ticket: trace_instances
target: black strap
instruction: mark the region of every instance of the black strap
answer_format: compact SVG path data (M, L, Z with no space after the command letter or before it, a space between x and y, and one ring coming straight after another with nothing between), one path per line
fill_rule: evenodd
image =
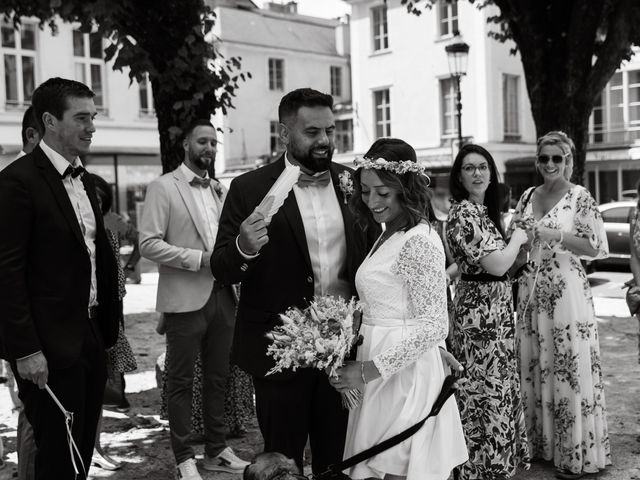
M413 435L420 429L429 418L438 415L445 402L449 399L456 389L454 385L457 379L454 375L448 375L445 379L440 393L433 405L431 411L425 418L402 432L384 441L337 464L330 465L327 471L311 478L318 480L329 479L343 471L374 456L399 444Z
M478 282L497 282L509 280L509 275L505 274L501 276L497 276L490 274L486 272L482 272L477 274L471 274L461 273L461 280L465 281Z
M529 202L536 188L537 187L532 187L529 193L525 199L522 206L522 210L523 212Z

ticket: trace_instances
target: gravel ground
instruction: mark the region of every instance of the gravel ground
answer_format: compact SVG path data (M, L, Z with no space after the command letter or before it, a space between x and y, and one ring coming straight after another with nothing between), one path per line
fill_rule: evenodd
M91 472L92 478L108 478L114 480L127 480L144 479L150 480L174 478L174 464L169 442L167 422L160 420L158 415L160 396L155 377L155 361L164 350L164 338L154 332L157 315L154 311L156 275L145 274L141 285L129 285L125 306L127 334L137 356L139 365L138 371L127 376L127 396L132 406L126 414L106 410L101 442L113 457L126 463L121 471L108 472L94 467ZM629 275L606 276L595 274L591 277L596 297L596 310L600 318L599 325L609 414L608 418L613 456L613 465L600 474L587 477L605 480L640 480L640 368L638 364L637 319L627 317L619 286ZM0 435L4 439L6 467L0 471L0 480L15 479L16 460L15 449L15 429L18 415L12 411L7 388L0 386ZM229 439L229 443L240 457L250 459L263 447L255 420L248 428L248 434L242 438ZM530 471L518 473L516 480L553 480L553 466L547 463L534 463ZM203 479L230 480L241 476L201 471Z

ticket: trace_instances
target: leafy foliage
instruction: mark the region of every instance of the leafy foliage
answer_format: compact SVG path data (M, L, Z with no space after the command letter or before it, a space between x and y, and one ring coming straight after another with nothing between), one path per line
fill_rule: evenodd
M596 100L621 62L633 56L632 45L640 45L640 2L636 0L518 0L486 0L475 4L481 7L493 4L499 8L499 14L490 17L488 21L498 27L488 35L500 41L513 40L521 56L537 134L541 135L551 130L563 130L574 139L578 152L575 162L574 178L578 183L582 181L588 136L588 120ZM430 8L437 0L400 0L410 13L419 13L419 8Z
M105 61L113 60L113 69L122 71L127 67L130 79L140 81L147 75L153 89L154 105L158 121L163 171L170 171L179 164L183 156L180 142L183 129L195 118L207 118L219 108L224 113L233 106L231 102L239 86L238 81L246 79L245 74L239 72L241 58L224 58L210 39L215 18L215 13L200 0L0 0L0 12L17 25L22 17L38 17L42 29L46 24L56 33L58 19L67 22L78 22L84 32L96 31L109 41L105 51Z

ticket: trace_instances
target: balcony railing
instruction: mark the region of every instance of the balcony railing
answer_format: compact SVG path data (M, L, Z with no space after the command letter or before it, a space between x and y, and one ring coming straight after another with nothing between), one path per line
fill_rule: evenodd
M589 132L589 141L590 145L614 144L618 145L633 144L640 140L640 125L636 125L632 126L624 127L616 129L594 129Z

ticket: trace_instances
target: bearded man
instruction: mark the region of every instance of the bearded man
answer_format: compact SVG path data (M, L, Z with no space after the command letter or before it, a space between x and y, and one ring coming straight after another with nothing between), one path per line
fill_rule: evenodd
M192 392L196 356L200 350L203 373L202 403L205 444L205 455L202 466L206 470L241 473L248 463L238 458L226 443L226 429L224 421L224 403L226 382L229 371L229 358L234 326L234 298L230 286L225 287L214 278L209 265L218 229L218 221L226 193L218 181L209 177L207 171L214 165L217 146L217 132L209 120L197 120L187 130L183 141L184 161L179 167L155 180L148 187L140 223L139 238L141 255L159 264L159 275L156 310L164 314L168 357L168 409L171 443L177 466L177 478L185 480L201 480L190 443Z
M340 396L330 385L324 372L308 368L265 376L274 363L267 355L268 340L265 334L279 323L278 315L293 306L304 308L314 296L333 295L348 299L355 294L355 273L372 242L364 233L355 222L347 204L350 170L346 167L332 162L335 126L332 96L305 87L283 96L279 107L280 137L287 151L273 163L233 179L220 221L219 232L211 261L212 270L217 280L226 285L242 282L232 354L233 362L253 377L256 399L256 410L266 452L279 452L294 460L302 472L304 448L309 438L311 448L313 473L318 474L342 459L348 411L342 408ZM298 181L268 225L262 213L255 210L281 174L295 165L300 167L301 173Z

